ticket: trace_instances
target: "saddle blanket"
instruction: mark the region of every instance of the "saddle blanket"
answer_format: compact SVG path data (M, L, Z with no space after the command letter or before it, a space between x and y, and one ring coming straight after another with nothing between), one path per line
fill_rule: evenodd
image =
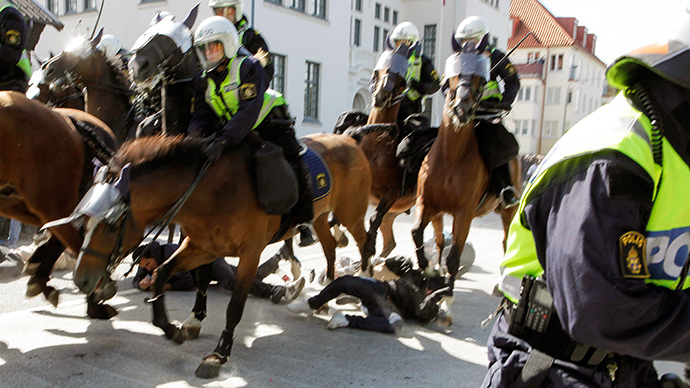
M314 202L328 195L331 190L331 174L327 166L321 156L313 150L305 146L306 150L302 157L307 166L311 176L312 192Z

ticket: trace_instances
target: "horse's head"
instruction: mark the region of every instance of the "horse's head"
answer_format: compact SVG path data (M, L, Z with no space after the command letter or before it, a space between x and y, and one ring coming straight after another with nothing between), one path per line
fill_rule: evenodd
M466 124L473 118L479 102L483 88L489 78L490 60L484 53L486 46L486 37L478 44L468 40L460 46L453 37L453 47L455 52L446 60L444 80L442 82L446 91L446 113L452 114L451 118L462 124Z
M81 291L97 300L105 300L113 296L115 291L114 283L110 277L117 266L139 243L144 232L137 228L132 219L129 198L129 184L130 178L128 165L122 168L117 176L109 172L108 167L104 165L96 175L94 184L84 196L70 217L52 222L42 226L45 229L69 223L85 231L85 238L79 254L73 278L75 283Z
M372 91L373 102L375 107L380 108L387 108L399 103L404 95L403 92L407 85L406 79L409 66L409 59L417 51L417 44L410 48L403 44L396 48L390 46L389 39L386 39L387 50L382 53L375 68L375 84Z
M65 84L74 85L80 83L84 80L90 80L95 81L101 79L107 69L107 59L104 53L97 49L103 34L103 29L92 39L88 40L84 37L78 37L71 41L61 53L44 63L41 67L44 73L45 81L58 86Z
M77 88L67 84L57 85L49 83L45 80L45 73L41 62L41 67L33 72L29 82L29 86L26 93L27 98L40 101L49 106L54 107L64 107L84 110L83 93Z
M192 29L198 9L198 3L190 12L183 22L176 22L173 17L154 17L155 22L137 39L132 49L133 55L129 62L130 75L139 88L151 90L163 79L173 76L175 70L187 57L196 58L192 46Z

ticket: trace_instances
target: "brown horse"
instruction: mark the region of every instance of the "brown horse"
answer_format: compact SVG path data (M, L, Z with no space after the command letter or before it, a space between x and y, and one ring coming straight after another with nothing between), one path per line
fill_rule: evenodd
M125 77L120 68L120 63L108 59L105 54L96 48L103 34L102 28L97 35L90 41L85 40L77 44L72 44L69 50L64 51L46 62L43 66L46 81L56 86L67 85L78 86L84 90L85 105L84 110L88 113L100 119L109 126L120 143L134 137L137 121L135 109L130 99L133 95L129 82Z
M425 227L431 222L436 230L442 229L444 212L453 216L452 245L446 260L450 277L449 282L452 291L455 278L468 270L468 267L460 268L460 259L470 227L473 218L485 215L495 210L501 215L506 238L510 222L517 211L516 207L505 209L499 202L498 195L488 191L491 176L479 149L474 129L474 116L477 102L488 73L488 65L481 49L476 48L472 45L466 44L460 51L450 57L446 65L446 75L449 88L446 95L443 117L438 136L423 163L418 179L418 196L416 204L415 224L412 230L418 261L421 268L426 268L428 264L423 248L424 240L423 235ZM519 189L521 180L518 158L510 162L511 177L514 186ZM436 244L440 255L443 247L443 237L436 233Z
M372 174L372 185L370 195L370 203L377 206L370 219L369 235L374 243L377 231L380 227L383 238L383 247L379 256L387 257L396 246L392 226L395 219L400 213L407 212L416 202L415 176L405 176L406 172L396 156L396 150L401 141L400 130L397 124L397 118L406 85L406 74L409 66L408 59L411 52L406 45L402 45L396 50L389 46L380 59L376 67L377 79L373 95L373 106L366 125L362 127L349 129L346 133L356 138L368 158Z
M196 372L198 376L206 378L217 376L221 365L227 361L232 346L234 329L239 322L263 250L270 242L290 237L293 223L277 215L268 215L259 206L250 159L252 150L246 141L227 151L221 158L210 166L172 220L183 226L187 236L177 251L157 269L154 285L153 323L164 331L167 337L179 342L185 339L184 331L168 322L162 294L164 284L170 276L211 262L218 256L239 256L236 280L226 316L226 327L214 352L203 360ZM83 292L90 293L103 279L107 279L115 265L141 242L144 227L161 218L183 195L197 178L204 164L204 139L162 137L144 137L125 144L111 161L109 169L111 175L119 174L117 183L99 183L100 191L120 194L103 196L102 201L94 200L104 210L88 219L85 240L74 275L74 281ZM348 229L358 243L362 256L366 255L364 248L367 236L363 223L368 201L362 193L367 192L371 184L371 176L366 157L353 140L346 136L321 134L309 136L305 143L322 157L331 173L331 192L314 203L316 231L323 244L335 249L335 242L330 234L327 216L332 211Z
M102 121L81 111L70 109L50 109L40 102L27 99L24 94L4 91L0 93L0 214L30 224L40 226L50 221L68 216L91 184L93 175L92 159L96 157L106 161L116 144L113 134ZM42 292L50 302L57 306L58 293L47 284L52 267L66 246L77 253L82 244L83 238L81 233L70 224L50 229L52 237L36 249L27 265L27 273L31 275L27 295L34 296ZM99 295L90 295L89 317L109 317L110 313L106 311L97 311Z
M29 82L29 87L26 93L28 98L37 100L44 103L49 107L64 108L69 108L81 110L85 110L84 98L83 93L76 87L72 85L52 85L45 81L45 74L42 67L34 71Z

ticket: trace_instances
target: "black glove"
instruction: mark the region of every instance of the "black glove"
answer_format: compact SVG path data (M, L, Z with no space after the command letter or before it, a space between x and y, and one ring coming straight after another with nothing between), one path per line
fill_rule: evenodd
M496 104L496 106L498 109L502 109L506 111L510 111L512 108L511 104L510 103L501 101Z
M422 86L423 86L419 81L412 79L409 82L409 87L412 89L416 90L416 91L421 93L422 89L423 89Z
M226 145L226 141L221 139L215 139L206 147L205 152L206 156L211 162L215 161L220 158Z

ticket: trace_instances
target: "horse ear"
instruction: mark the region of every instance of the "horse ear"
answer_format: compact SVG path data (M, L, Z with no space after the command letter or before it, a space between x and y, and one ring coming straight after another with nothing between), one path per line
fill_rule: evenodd
M385 46L387 50L395 50L395 46L394 48L392 44L391 45L390 37L390 33L386 36L385 41Z
M94 49L97 47L101 40L103 35L103 31L104 29L102 26L101 28L97 34L95 36L90 42L91 48Z
M183 22L184 25L187 26L190 30L192 29L196 19L200 3L197 3L190 11L189 13Z
M114 189L115 188L125 197L129 195L130 174L129 170L132 163L127 163L121 170L117 180L113 185Z
M452 48L454 52L461 52L462 45L461 47L461 45L456 39L453 32L451 39Z
M489 35L490 34L486 33L475 47L475 50L479 53L483 53L487 48L489 44Z

